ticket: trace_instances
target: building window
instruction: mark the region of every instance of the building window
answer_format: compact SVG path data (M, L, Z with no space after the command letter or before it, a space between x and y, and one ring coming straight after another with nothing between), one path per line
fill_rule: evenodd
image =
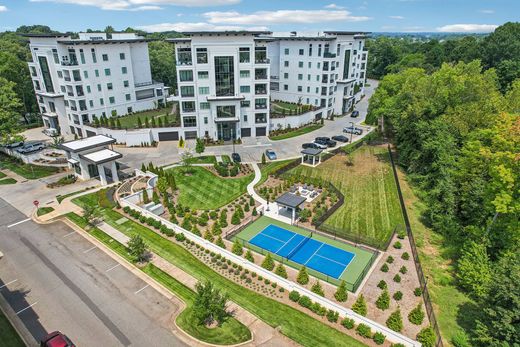
M57 74L59 78L63 78L63 74L62 71L58 70L57 73Z
M204 124L208 124L208 117L204 117Z
M240 47L239 50L239 62L242 63L249 63L250 61L250 48L248 47Z
M267 121L267 114L265 113L258 113L256 114L255 115L255 123L266 123Z
M126 94L125 96L127 101L130 101L131 99L131 94Z
M235 112L235 106L231 105L227 105L223 106L217 106L217 118L234 118L236 113Z
M246 122L248 121L248 119L247 115L243 115L243 121Z
M289 48L285 48L284 50L284 54L287 55L289 55Z
M289 78L289 74L288 73L284 73L284 79L288 79Z
M125 66L121 67L122 73L123 74L127 74L127 67L123 67Z
M194 87L192 86L181 86L180 88L181 96L184 97L193 97L194 95Z
M94 103L93 100L89 100L89 105L90 107L94 107Z
M234 96L234 71L233 56L221 56L219 57L215 57L215 76L216 96Z
M180 65L192 65L192 59L191 48L178 48L178 52L177 57L179 66Z
M243 93L250 93L250 86L240 86L240 92Z
M101 84L97 84L97 89L100 93L102 89L101 87Z
M102 54L102 60L104 61L108 61L108 55L106 54Z
M209 87L199 87L199 94L202 95L208 95L209 93Z
M320 43L318 46L318 56L321 56L322 45Z
M297 89L298 92L302 92L303 88L302 90L302 86L298 86Z
M120 53L119 56L120 56L120 60L125 60L125 53Z
M309 73L307 76L307 80L310 81L311 80L311 76Z
M99 100L101 106L105 105L104 104L104 100L105 99L101 98Z
M129 82L130 81L127 80L123 81L124 88L125 87L129 87Z
M208 59L207 48L198 48L196 49L197 63L200 64L206 64L208 63Z
M284 90L287 91L288 89L288 85L286 84L284 84Z
M111 96L110 98L109 96L109 100L110 104L114 104L115 102L115 97Z
M309 54L307 55L312 56L312 44L309 44Z
M85 80L86 79L88 79L88 71L84 70L83 72Z
M298 80L303 80L303 74L298 74Z
M80 58L81 64L85 64L85 56L83 50L84 49L81 49L79 50L80 54Z
M46 91L49 93L54 93L54 89L47 60L47 58L43 56L39 56L38 59L42 73L42 75Z
M91 93L91 89L90 85L87 85L86 87L87 93Z
M250 101L248 100L243 100L242 102L241 100L240 106L244 108L249 107L250 107Z
M248 70L240 70L240 77L243 78L249 78L250 76L250 71Z
M199 107L201 110L205 110L210 109L210 105L209 102L200 102Z
M98 77L99 77L99 70L96 69L95 72L95 76Z
M299 68L303 68L304 65L303 61L299 61L298 66Z
M183 112L194 112L195 110L195 102L193 101L183 101L182 104L182 108Z
M113 84L111 83L107 83L107 90L113 90Z
M208 79L209 77L209 72L207 71L198 71L198 79Z
M179 73L179 80L182 82L189 81L193 81L193 71L191 70L180 70Z
M184 127L195 127L196 125L196 117L184 117L183 119Z
M58 54L57 49L52 49L53 55L53 57L55 64L59 64L59 58Z
M255 102L255 109L267 109L267 99L265 98L261 98L263 99L256 99Z
M284 67L289 67L289 61L284 61Z
M299 55L302 56L304 55L304 49L299 49Z
M307 86L307 93L310 93L310 88L311 87ZM308 101L307 102L308 104Z
M127 114L131 114L133 112L133 108L132 107L128 107L127 110Z
M97 63L96 53L94 47L93 49L92 47L91 52L93 63Z
M111 74L111 72L109 68L106 68L105 70L104 68L105 76L110 76Z

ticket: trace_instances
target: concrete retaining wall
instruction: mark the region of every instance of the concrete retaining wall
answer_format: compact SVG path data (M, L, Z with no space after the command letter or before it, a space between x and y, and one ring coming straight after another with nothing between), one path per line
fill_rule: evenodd
M313 122L319 118L319 114L321 113L321 118L325 117L324 109L317 109L319 110L311 111L307 112L300 115L295 115L287 116L279 118L275 118L271 117L270 120L270 130L285 129L289 127L294 128L298 128Z

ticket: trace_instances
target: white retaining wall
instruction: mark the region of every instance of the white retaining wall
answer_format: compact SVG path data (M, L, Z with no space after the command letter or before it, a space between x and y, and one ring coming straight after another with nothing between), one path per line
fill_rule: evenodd
M277 118L271 117L270 120L270 130L284 129L289 127L294 128L298 128L307 124L312 123L316 120L316 115L322 112L322 118L326 118L326 114L324 114L325 109L322 108L317 110L304 113L300 115L296 115L286 116L281 118Z
M120 203L122 207L126 206L139 211L143 215L147 217L152 217L177 233L182 233L190 240L217 254L221 255L246 269L274 282L289 291L296 290L302 295L308 296L313 302L317 302L326 308L337 311L341 317L347 317L353 319L358 324L363 323L370 327L373 332L380 332L385 335L387 340L393 343L401 343L409 347L418 347L422 344L365 317L328 299L318 295L303 287L293 282L283 278L249 261L198 236L177 225L166 220L136 205L133 201L139 201L140 191L127 197L120 199Z
M177 131L179 134L179 138L181 137L185 138L184 132L181 127L168 127L156 128L134 129L113 129L102 127L98 128L84 125L84 129L98 134L102 134L116 139L117 143L124 143L127 147L140 146L144 143L151 144L152 141L159 142L159 133L164 132L173 132Z

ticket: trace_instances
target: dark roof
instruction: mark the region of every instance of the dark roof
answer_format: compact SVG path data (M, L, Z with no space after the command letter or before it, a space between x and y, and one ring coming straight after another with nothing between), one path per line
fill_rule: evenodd
M254 35L269 35L273 33L269 31L256 31L238 30L232 31L234 30L230 30L228 31L193 31L181 32L181 34L189 36L194 35L209 35L213 34L218 35L236 35L240 34L247 35L245 34Z
M289 192L286 192L275 200L278 204L293 208L295 208L299 206L307 200L303 197Z
M127 43L146 42L155 41L155 39L137 38L135 39L117 39L95 40L71 40L57 41L58 43L67 45L84 44L110 44L123 43Z
M318 155L323 151L322 149L314 148L306 148L301 151L301 154L307 155L311 155L314 156Z
M33 37L38 38L38 37L42 38L46 38L65 37L69 37L70 35L71 34L61 33L29 33L25 34L21 34L21 36L26 37Z

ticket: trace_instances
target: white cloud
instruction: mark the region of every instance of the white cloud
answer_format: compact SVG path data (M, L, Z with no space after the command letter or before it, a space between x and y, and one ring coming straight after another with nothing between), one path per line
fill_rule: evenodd
M275 11L260 11L249 14L240 13L236 11L222 12L217 11L204 13L203 16L207 18L209 23L220 24L239 24L243 25L258 24L279 24L296 23L303 24L324 22L339 21L355 22L364 21L372 19L371 17L359 16L352 16L350 12L345 10L279 10Z
M191 7L216 6L237 4L242 0L29 0L32 2L48 2L80 5L97 7L103 10L126 10L131 11L154 10L162 9L159 5L169 5Z
M406 17L395 15L391 16L388 17L392 19L402 20Z
M139 26L136 28L149 32L177 31L179 32L188 31L220 31L231 30L229 31L238 30L267 30L267 27L262 26L248 27L228 25L229 26L216 25L208 23L202 22L194 23L178 22L180 23L163 23L148 25Z
M499 25L485 24L450 24L452 25L447 25L437 28L437 31L442 32L467 32L471 33L484 32L491 32L495 30Z
M8 11L8 8L6 6L0 5L0 12L4 12Z
M324 6L324 8L331 9L336 9L338 10L345 9L345 7L337 5L338 4L332 3L331 4Z
M488 9L482 9L484 10L479 10L480 13L487 14L494 14L495 12L494 10Z

